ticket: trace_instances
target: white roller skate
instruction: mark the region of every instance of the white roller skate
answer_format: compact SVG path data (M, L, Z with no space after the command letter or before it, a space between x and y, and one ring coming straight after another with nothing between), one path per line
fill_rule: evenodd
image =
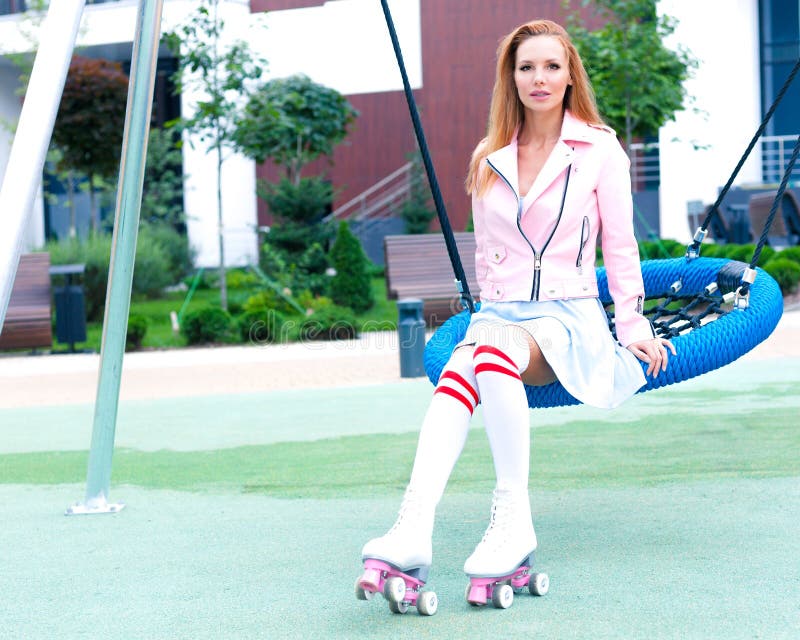
M407 490L396 521L387 533L366 543L361 551L365 570L356 583L355 589L356 597L361 600L369 600L377 593L381 593L388 602L390 610L395 613L405 613L410 606L415 606L421 615L434 615L438 607L438 599L433 591L421 591L427 580L432 560L432 545L431 540L435 507L411 490Z
M471 556L465 562L464 571L471 578L466 591L466 601L475 606L483 606L490 599L495 607L505 609L512 605L515 592L527 586L531 595L544 595L549 587L548 575L541 573L532 573L533 553L537 546L537 541L531 518L530 509L527 493L521 492L515 493L505 490L495 490L489 525L482 539Z

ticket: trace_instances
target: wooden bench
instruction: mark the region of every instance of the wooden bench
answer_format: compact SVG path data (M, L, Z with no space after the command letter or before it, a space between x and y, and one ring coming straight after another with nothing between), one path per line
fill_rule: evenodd
M800 207L793 191L785 190L768 234L768 244L778 247L797 244L800 239ZM771 191L750 196L748 210L755 242L758 241L768 218L776 194Z
M423 300L423 313L428 327L436 327L461 310L460 297L455 282L455 276L443 235L439 233L422 234L390 235L384 237L384 249L387 298L397 300L408 298L417 298ZM454 236L471 295L477 300L478 288L475 272L475 243L474 234L470 232L457 232Z
M0 350L48 348L52 347L51 299L50 258L48 253L34 253L21 256L12 288L7 311L0 336Z

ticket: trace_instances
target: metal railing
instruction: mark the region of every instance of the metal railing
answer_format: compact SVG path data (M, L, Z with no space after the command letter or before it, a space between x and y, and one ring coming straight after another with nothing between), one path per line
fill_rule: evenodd
M791 135L763 136L760 141L761 156L762 178L765 183L776 183L781 181L799 134ZM796 165L793 169L791 179L796 180L800 179L800 166Z
M368 219L376 219L390 217L399 213L399 209L406 200L410 191L412 162L409 162L384 178L368 189L336 209L326 217L326 221L345 219L358 221Z
M631 143L628 153L631 163L630 169L632 186L634 191L647 191L659 189L660 181L660 166L659 143Z

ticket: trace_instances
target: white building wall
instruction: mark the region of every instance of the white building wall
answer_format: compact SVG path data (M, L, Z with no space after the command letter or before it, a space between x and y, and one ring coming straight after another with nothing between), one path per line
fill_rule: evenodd
M402 89L402 82L379 3L374 0L332 0L319 7L267 13L263 17L250 14L248 0L224 0L221 9L228 37L245 39L270 62L265 77L281 77L295 73L305 73L315 81L348 95ZM216 159L199 140L193 139L184 144L184 170L187 177L184 202L189 240L197 254L196 265L210 267L219 265L216 184ZM243 265L257 260L257 215L254 162L227 151L222 173L226 265ZM120 0L120 2L86 6L78 45L88 46L131 42L134 34L138 0ZM412 88L420 88L422 80L420 9L419 0L391 0L390 5ZM0 66L0 112L14 122L19 114L19 106L13 94L17 75L13 68ZM16 16L0 18L0 53L27 49L30 39L20 35ZM167 31L182 23L197 4L191 0L165 0L162 29ZM30 240L30 246L42 245L44 238L41 198ZM10 137L0 130L0 178L4 171ZM181 97L185 115L201 96L188 90ZM260 29L259 22L263 18L267 30Z
M662 236L687 241L691 235L686 214L688 201L713 202L760 122L760 99L757 0L659 0L658 10L679 20L672 42L688 47L701 64L686 85L695 103L660 130L661 179L660 199ZM269 61L266 77L281 77L294 73L307 73L312 79L347 95L403 89L381 8L376 0L331 0L319 7L250 15L248 0L226 0L222 6L230 37L243 37ZM215 159L198 140L184 146L184 165L187 176L185 203L190 241L198 252L198 266L216 266L218 262ZM244 264L257 258L255 172L253 162L235 155L226 160L222 175L226 263ZM114 3L87 6L80 41L84 46L132 41L138 0L122 0ZM422 87L420 0L391 0L390 5L412 88ZM0 66L0 114L13 121L19 113L19 103L14 93L17 77L12 67ZM13 16L0 19L0 47L6 51L24 47L29 40L20 36ZM163 27L165 31L182 22L195 4L190 0L165 0ZM760 181L760 159L756 149L735 184L751 183ZM9 135L0 129L0 176L4 171L9 145ZM190 109L199 96L187 92L183 97L183 108ZM40 219L30 241L34 245L44 238ZM262 16L267 28L259 30L258 21Z
M677 114L676 120L662 127L659 137L661 172L660 200L661 236L688 242L695 230L689 228L687 220L687 202L696 199L708 204L715 201L719 191L728 179L761 121L760 92L758 13L757 0L658 0L658 12L678 19L679 23L671 41L688 47L700 63L694 77L686 83L688 94L696 100L692 106L701 112L696 114L691 108ZM761 181L760 156L757 146L733 183L739 185Z

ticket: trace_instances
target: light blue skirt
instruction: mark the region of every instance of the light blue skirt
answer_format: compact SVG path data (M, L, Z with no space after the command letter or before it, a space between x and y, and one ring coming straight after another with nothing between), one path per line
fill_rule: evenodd
M483 340L492 332L495 341L512 339L515 332L507 330L509 326L518 326L528 332L540 347L545 358L564 388L582 403L601 408L614 408L635 394L646 382L640 361L632 353L617 342L609 330L605 312L598 298L583 298L566 300L519 302L482 302L479 310L472 314L464 339L457 346L471 345Z

